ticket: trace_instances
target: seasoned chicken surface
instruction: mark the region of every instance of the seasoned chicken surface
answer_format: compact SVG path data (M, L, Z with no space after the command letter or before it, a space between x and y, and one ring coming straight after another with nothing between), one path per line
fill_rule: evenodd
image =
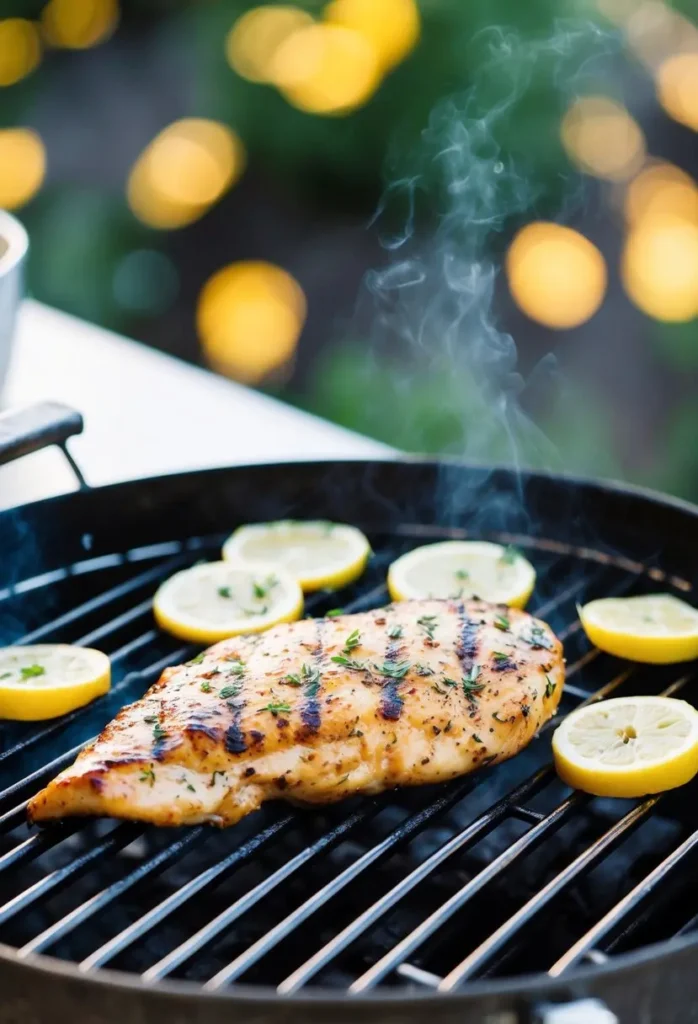
M548 626L524 612L475 600L466 602L427 600L400 603L368 612L281 625L261 634L228 639L183 666L168 669L143 698L123 710L65 771L29 802L29 817L34 821L74 815L106 815L172 826L205 822L230 826L268 800L279 798L307 804L335 802L358 792L375 793L396 786L435 783L516 755L555 712L565 679L561 645Z

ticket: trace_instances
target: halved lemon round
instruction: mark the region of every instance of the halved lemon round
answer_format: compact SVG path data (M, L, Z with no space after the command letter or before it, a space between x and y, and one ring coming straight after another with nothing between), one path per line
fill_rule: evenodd
M552 743L556 769L562 780L572 787L595 795L628 798L638 797L675 788L688 782L698 773L698 711L685 701L664 697L642 696L616 698L583 707L571 713L555 731Z
M600 649L621 658L640 662L665 664L698 659L698 611L681 600L669 594L658 594L638 597L601 599L590 602L579 610L582 625L590 641Z
M515 607L525 607L534 587L536 576L533 566L515 549L488 542L474 541L445 541L418 547L399 558L390 565L387 582L390 594L394 601L429 598L444 598L465 599L475 596L496 603L502 603Z
M277 564L296 579L305 592L326 588L338 589L362 575L371 552L370 545L364 534L355 527L324 521L303 521L283 520L274 522L247 525L239 528L225 542L222 553L224 559L248 566Z
M109 690L111 679L110 660L104 653L93 649L61 644L41 644L24 646L13 646L0 649L0 718L27 721L36 721L60 716L88 703Z
M282 622L295 621L303 613L303 596L298 582L286 572L267 566L254 569L221 561L196 565L175 574L159 587L153 601L154 616L161 628L182 639L203 644L211 644L235 635L262 631Z

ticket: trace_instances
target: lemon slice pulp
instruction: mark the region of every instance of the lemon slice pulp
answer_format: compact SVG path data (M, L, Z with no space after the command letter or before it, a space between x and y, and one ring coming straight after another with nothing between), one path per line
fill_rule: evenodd
M652 595L624 598L609 598L592 601L580 609L580 619L590 641L598 648L619 657L634 661L665 664L695 659L698 655L698 611L679 599L669 594Z
M308 592L323 588L339 588L358 578L364 570L371 551L369 543L364 534L355 527L323 521L281 521L249 525L238 528L225 542L222 553L225 560L253 567L260 565L278 565L296 579L304 591Z
M302 590L294 578L280 570L268 567L253 569L223 561L197 565L177 573L160 586L154 597L153 608L156 620L163 629L182 639L203 644L210 644L237 634L259 632L279 623L297 620L303 612Z
M24 646L13 646L0 649L0 718L27 721L36 721L60 716L88 703L109 690L111 675L109 658L101 652L93 649L61 644L41 644Z
M554 733L552 746L558 775L569 785L595 795L631 798L664 791L688 783L698 772L698 711L685 701L664 697L643 696L612 699L578 709L567 717Z
M472 541L447 541L422 546L407 553L391 564L388 574L388 587L393 601L430 598L466 599L475 596L496 603L503 603L515 607L524 607L533 591L536 576L533 566L515 549L488 542Z

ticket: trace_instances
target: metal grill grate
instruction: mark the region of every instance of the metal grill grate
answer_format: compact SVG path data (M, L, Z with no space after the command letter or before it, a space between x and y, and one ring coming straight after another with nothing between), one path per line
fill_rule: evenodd
M154 981L171 976L196 980L212 991L236 982L267 985L284 994L312 985L359 993L381 986L455 989L472 978L546 971L555 976L584 961L598 962L613 953L691 929L698 925L698 894L683 868L698 844L689 812L696 790L633 802L598 801L564 789L549 766L549 728L513 761L440 787L394 793L307 813L273 805L223 833L201 827L172 832L131 824L85 822L29 832L24 820L26 800L73 757L124 702L138 698L165 666L186 659L196 652L153 629L149 600L160 580L202 557L216 557L221 537L207 537L104 556L20 584L0 595L0 619L8 642L64 641L100 647L112 656L115 684L110 694L89 707L42 726L2 725L0 816L0 938L23 957L40 951L78 964L83 973L110 966ZM530 610L548 620L565 643L569 670L561 712L615 693L681 693L698 698L697 682L691 673L628 666L587 647L574 605L595 596L688 587L688 583L626 560L539 539L498 537L525 545L540 574ZM363 581L343 595L319 595L308 601L307 612L316 615L339 603L350 612L386 603L385 568L398 553L445 532L423 527L371 537L376 555ZM6 624L26 621L28 602L38 589L53 615L23 634Z

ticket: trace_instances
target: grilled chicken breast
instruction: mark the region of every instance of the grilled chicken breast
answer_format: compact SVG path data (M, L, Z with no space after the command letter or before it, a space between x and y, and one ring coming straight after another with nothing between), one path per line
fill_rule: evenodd
M228 639L183 666L168 669L143 698L123 710L65 771L29 802L29 817L34 821L74 815L106 815L173 826L205 822L230 826L268 800L279 798L306 804L335 802L358 792L375 793L396 786L432 783L453 778L517 754L556 710L564 680L562 648L548 626L524 612L475 600L466 602L427 600L400 603L370 612L284 624L259 635Z

